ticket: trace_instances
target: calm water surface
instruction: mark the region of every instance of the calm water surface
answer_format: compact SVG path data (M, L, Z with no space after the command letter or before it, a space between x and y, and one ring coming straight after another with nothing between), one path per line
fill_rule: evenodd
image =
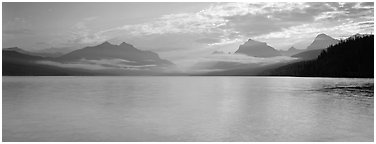
M315 78L241 77L3 77L3 118L3 141L373 141L374 116L373 89L373 79Z

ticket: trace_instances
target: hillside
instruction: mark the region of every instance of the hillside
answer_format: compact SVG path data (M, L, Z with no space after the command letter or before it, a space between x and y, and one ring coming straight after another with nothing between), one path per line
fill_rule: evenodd
M100 45L92 47L88 47L77 50L57 58L38 56L19 48L9 48L3 49L2 58L3 69L2 76L65 76L88 75L163 75L166 73L170 74L169 68L173 68L174 64L167 60L161 59L158 54L153 52L140 50L129 44L123 43L119 45L113 45L107 42Z
M283 76L292 76L315 77L361 77L374 78L373 66L374 67L374 35L369 35L367 36L360 36L351 38L341 41L337 44L329 47L325 50L321 52L317 59L306 61L299 62L280 67L279 68L267 71L265 71L260 75Z
M314 50L310 50L299 53L291 56L292 57L299 58L303 60L310 60L315 59L320 55L323 50L324 49L318 49Z

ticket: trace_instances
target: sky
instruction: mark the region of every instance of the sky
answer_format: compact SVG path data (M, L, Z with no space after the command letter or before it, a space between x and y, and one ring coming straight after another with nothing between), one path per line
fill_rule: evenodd
M299 3L295 2L289 3L280 2L276 3L193 3L152 3L148 2L138 3L100 3L96 2L88 3L12 3L6 2L2 4L3 10L2 22L3 26L2 37L3 48L16 47L31 51L49 48L72 48L77 49L102 43L106 41L115 44L125 42L133 45L137 48L157 52L161 57L179 64L189 63L192 59L196 59L217 51L234 52L245 42L249 39L265 42L276 49L285 50L292 46L301 49L305 49L319 33L324 33L338 39L344 38L359 33L373 33L374 25L374 2L352 3Z

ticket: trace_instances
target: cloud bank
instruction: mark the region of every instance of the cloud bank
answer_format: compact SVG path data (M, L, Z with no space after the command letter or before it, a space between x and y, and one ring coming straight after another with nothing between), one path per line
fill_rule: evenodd
M135 61L131 61L120 59L108 59L94 60L90 60L82 59L82 60L75 62L63 63L52 61L37 61L38 64L48 65L53 66L65 68L85 69L90 70L106 70L111 69L130 70L152 70L150 69L157 66L155 65L139 65L134 62Z

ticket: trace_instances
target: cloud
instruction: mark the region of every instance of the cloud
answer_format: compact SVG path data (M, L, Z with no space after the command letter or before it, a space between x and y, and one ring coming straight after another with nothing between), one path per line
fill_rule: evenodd
M263 3L259 4L251 4L246 8L254 10L245 12L247 13L236 14L224 17L228 21L224 27L226 29L230 29L237 32L240 35L244 37L249 37L256 36L282 30L282 29L286 28L303 23L313 22L315 16L318 12L316 7L313 11L309 4L299 3Z
M98 32L97 35L104 35L108 37L120 37L123 35L130 35L130 37L143 37L151 35L155 35L160 36L168 34L195 34L197 38L194 41L202 44L221 45L237 42L253 37L265 36L274 33L286 31L286 30L303 25L321 25L328 29L333 28L343 23L348 24L373 20L373 4L369 3L325 3L321 2L303 3L287 3L283 2L273 3L216 3L207 8L195 13L184 13L164 15L159 18L141 24L125 25ZM300 31L300 35L312 34L304 31ZM271 39L267 41L273 42L275 40ZM353 26L354 30L359 28ZM287 36L280 35L280 38ZM320 31L325 33L325 31Z
M373 30L373 21L362 21L360 22L347 22L342 24L332 23L320 23L304 24L296 26L291 27L278 32L273 32L265 35L261 35L253 38L260 40L269 42L273 40L274 43L269 44L274 47L278 46L287 48L293 45L298 48L306 48L313 40L315 36L319 34L324 32L329 35L335 38L346 38L351 35L358 33L367 33Z
M78 63L62 63L50 61L38 61L35 63L46 65L59 67L64 68L75 68L80 69L97 70L102 70L107 68L99 65L92 64Z
M88 17L84 18L75 24L72 28L72 30L68 33L69 34L62 37L64 37L62 43L62 45L67 46L76 45L80 45L97 44L102 42L106 40L108 38L99 33L95 32L88 27L88 24L97 19L99 19L96 17Z
M360 3L360 6L365 7L372 7L373 9L374 5L374 2L364 2Z
M283 62L287 61L296 60L296 58L289 57L285 56L272 57L270 58L254 57L241 54L214 54L201 59L200 62L229 62L245 64L250 64L255 63L263 65L267 65L275 63Z
M303 3L225 3L221 3L219 4L214 4L208 8L196 13L185 13L165 15L151 22L132 25L126 25L101 32L103 33L107 33L115 31L126 31L131 33L129 34L138 35L163 34L168 33L205 33L218 32L227 33L229 29L233 31L251 33L259 34L268 33L270 30L273 31L281 29L284 25L289 26L294 24L294 22L305 21L313 21L313 15L319 13L318 8L312 8ZM275 24L275 22L280 22L282 23ZM251 32L253 31L259 31L257 32ZM250 28L252 29L245 29Z
M217 43L221 42L221 39L211 38L202 38L195 41L199 43L210 44Z
M127 69L128 70L148 70L149 68L156 67L156 65L140 65L136 63L138 62L132 61L121 59L109 59L91 60L87 60L83 59L79 62L82 63L90 64L94 65L98 65L109 68Z
M24 28L19 28L21 29L15 29L3 30L3 34L8 35L31 35L36 33L32 31L32 30Z
M106 30L99 32L102 34L111 33L115 34L120 31L127 32L132 35L138 36L141 35L164 34L175 33L198 33L211 32L212 29L221 25L224 23L223 19L217 19L204 16L199 13L183 13L179 14L175 14L165 15L151 22L139 24L131 25L126 25Z
M273 64L282 63L292 61L297 59L298 58L294 58L285 56L281 56L268 58L254 57L241 54L229 54L223 53L221 54L216 54L210 55L206 57L197 59L196 64L186 69L187 72L196 73L206 72L221 71L240 69L254 69L261 68L261 67Z
M63 63L51 61L37 61L38 64L42 64L47 65L60 67L65 68L75 68L79 69L96 70L114 69L129 70L149 70L154 67L156 67L156 65L140 65L133 61L130 61L122 59L110 59L90 60L82 59L80 60L75 62Z
M171 14L165 15L139 23L122 25L102 30L94 30L90 28L90 23L99 19L95 17L87 17L76 23L71 32L67 35L62 36L65 46L79 45L84 46L97 44L106 40L115 40L119 43L125 41L146 49L155 49L160 48L164 52L174 51L175 55L171 54L170 57L176 57L177 53L186 51L186 49L195 49L195 50L212 48L235 49L234 45L239 44L250 38L266 42L270 45L278 49L283 49L291 47L293 45L299 48L305 48L318 33L324 33L337 38L341 36L349 36L356 33L369 33L373 31L373 3L342 3L332 2L326 3L322 2L304 3L300 3L294 2L290 3L282 2L272 3L268 2L266 3L213 3L208 7L197 12Z
M94 16L90 17L87 17L82 20L85 21L87 21L85 22L92 21L98 19L98 17Z

